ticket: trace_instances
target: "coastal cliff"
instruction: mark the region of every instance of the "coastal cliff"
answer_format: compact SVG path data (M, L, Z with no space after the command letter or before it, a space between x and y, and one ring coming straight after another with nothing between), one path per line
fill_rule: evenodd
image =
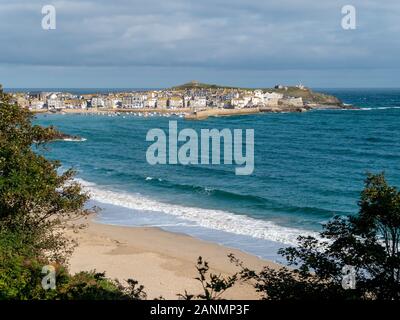
M193 81L186 84L172 88L172 90L187 92L211 92L219 94L229 92L234 98L227 102L222 106L215 108L198 108L185 116L185 119L192 120L202 120L212 116L232 116L261 113L262 112L305 112L314 109L343 109L354 108L344 104L341 100L334 96L319 92L315 92L311 89L301 85L297 86L286 86L278 85L273 88L242 88L221 86L201 83Z

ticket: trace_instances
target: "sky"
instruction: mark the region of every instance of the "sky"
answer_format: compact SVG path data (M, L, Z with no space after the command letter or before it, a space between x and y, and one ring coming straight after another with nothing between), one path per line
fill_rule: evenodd
M108 88L161 88L196 80L203 82L246 87L269 87L279 83L288 85L302 83L307 86L321 88L348 87L400 87L400 0L232 0L85 0L81 1L17 0L0 0L0 83L7 88ZM348 30L342 28L342 8L346 5L353 5L356 10L356 28ZM53 5L56 11L56 28L49 30L42 29L43 5Z

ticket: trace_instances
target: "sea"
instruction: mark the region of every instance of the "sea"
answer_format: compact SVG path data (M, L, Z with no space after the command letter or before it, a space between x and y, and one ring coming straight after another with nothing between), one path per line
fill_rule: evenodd
M385 172L388 182L400 187L400 89L320 89L316 91L335 95L344 102L356 106L358 110L318 110L302 113L283 113L211 118L203 121L190 121L177 117L142 117L130 115L112 117L105 115L38 115L34 123L46 126L54 126L65 133L85 138L80 142L54 141L45 153L48 158L61 160L63 170L73 167L77 172L77 179L92 196L88 206L97 206L102 209L96 219L100 222L113 225L158 227L168 231L184 233L200 239L239 249L266 259L282 262L282 258L277 254L279 248L296 245L298 235L318 235L324 224L336 215L344 216L358 213L358 203L367 173ZM191 128L198 132L202 129L254 129L254 154L255 162L253 174L246 176L235 175L235 165L150 165L146 160L146 150L153 143L145 140L147 132L155 127L167 131L170 120L178 121L178 129ZM50 91L66 91L63 89L51 89ZM100 89L107 93L113 89Z

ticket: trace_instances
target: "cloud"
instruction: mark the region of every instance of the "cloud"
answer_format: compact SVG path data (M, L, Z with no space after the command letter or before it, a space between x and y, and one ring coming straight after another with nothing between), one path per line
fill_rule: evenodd
M388 0L383 3L371 0L353 0L357 13L358 29L347 32L341 28L341 9L348 1L280 0L265 1L253 0L167 0L65 1L51 1L57 11L57 30L41 30L41 9L43 1L15 0L11 3L0 0L0 64L36 66L87 67L196 67L226 70L232 69L255 70L298 70L385 68L399 67L400 42L398 35L400 27L400 7L397 0Z

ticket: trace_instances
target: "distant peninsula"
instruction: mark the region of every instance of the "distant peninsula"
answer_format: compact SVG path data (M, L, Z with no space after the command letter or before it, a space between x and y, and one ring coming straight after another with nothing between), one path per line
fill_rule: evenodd
M337 97L314 91L300 84L295 86L276 85L272 88L244 88L202 83L197 81L191 81L182 85L158 90L135 90L124 92L116 91L116 92L81 94L65 92L25 92L13 93L12 97L16 103L36 113L119 113L133 112L142 115L153 114L178 114L189 120L201 120L213 116L230 116L271 112L304 112L314 109L337 109L352 108L352 106L346 105Z

